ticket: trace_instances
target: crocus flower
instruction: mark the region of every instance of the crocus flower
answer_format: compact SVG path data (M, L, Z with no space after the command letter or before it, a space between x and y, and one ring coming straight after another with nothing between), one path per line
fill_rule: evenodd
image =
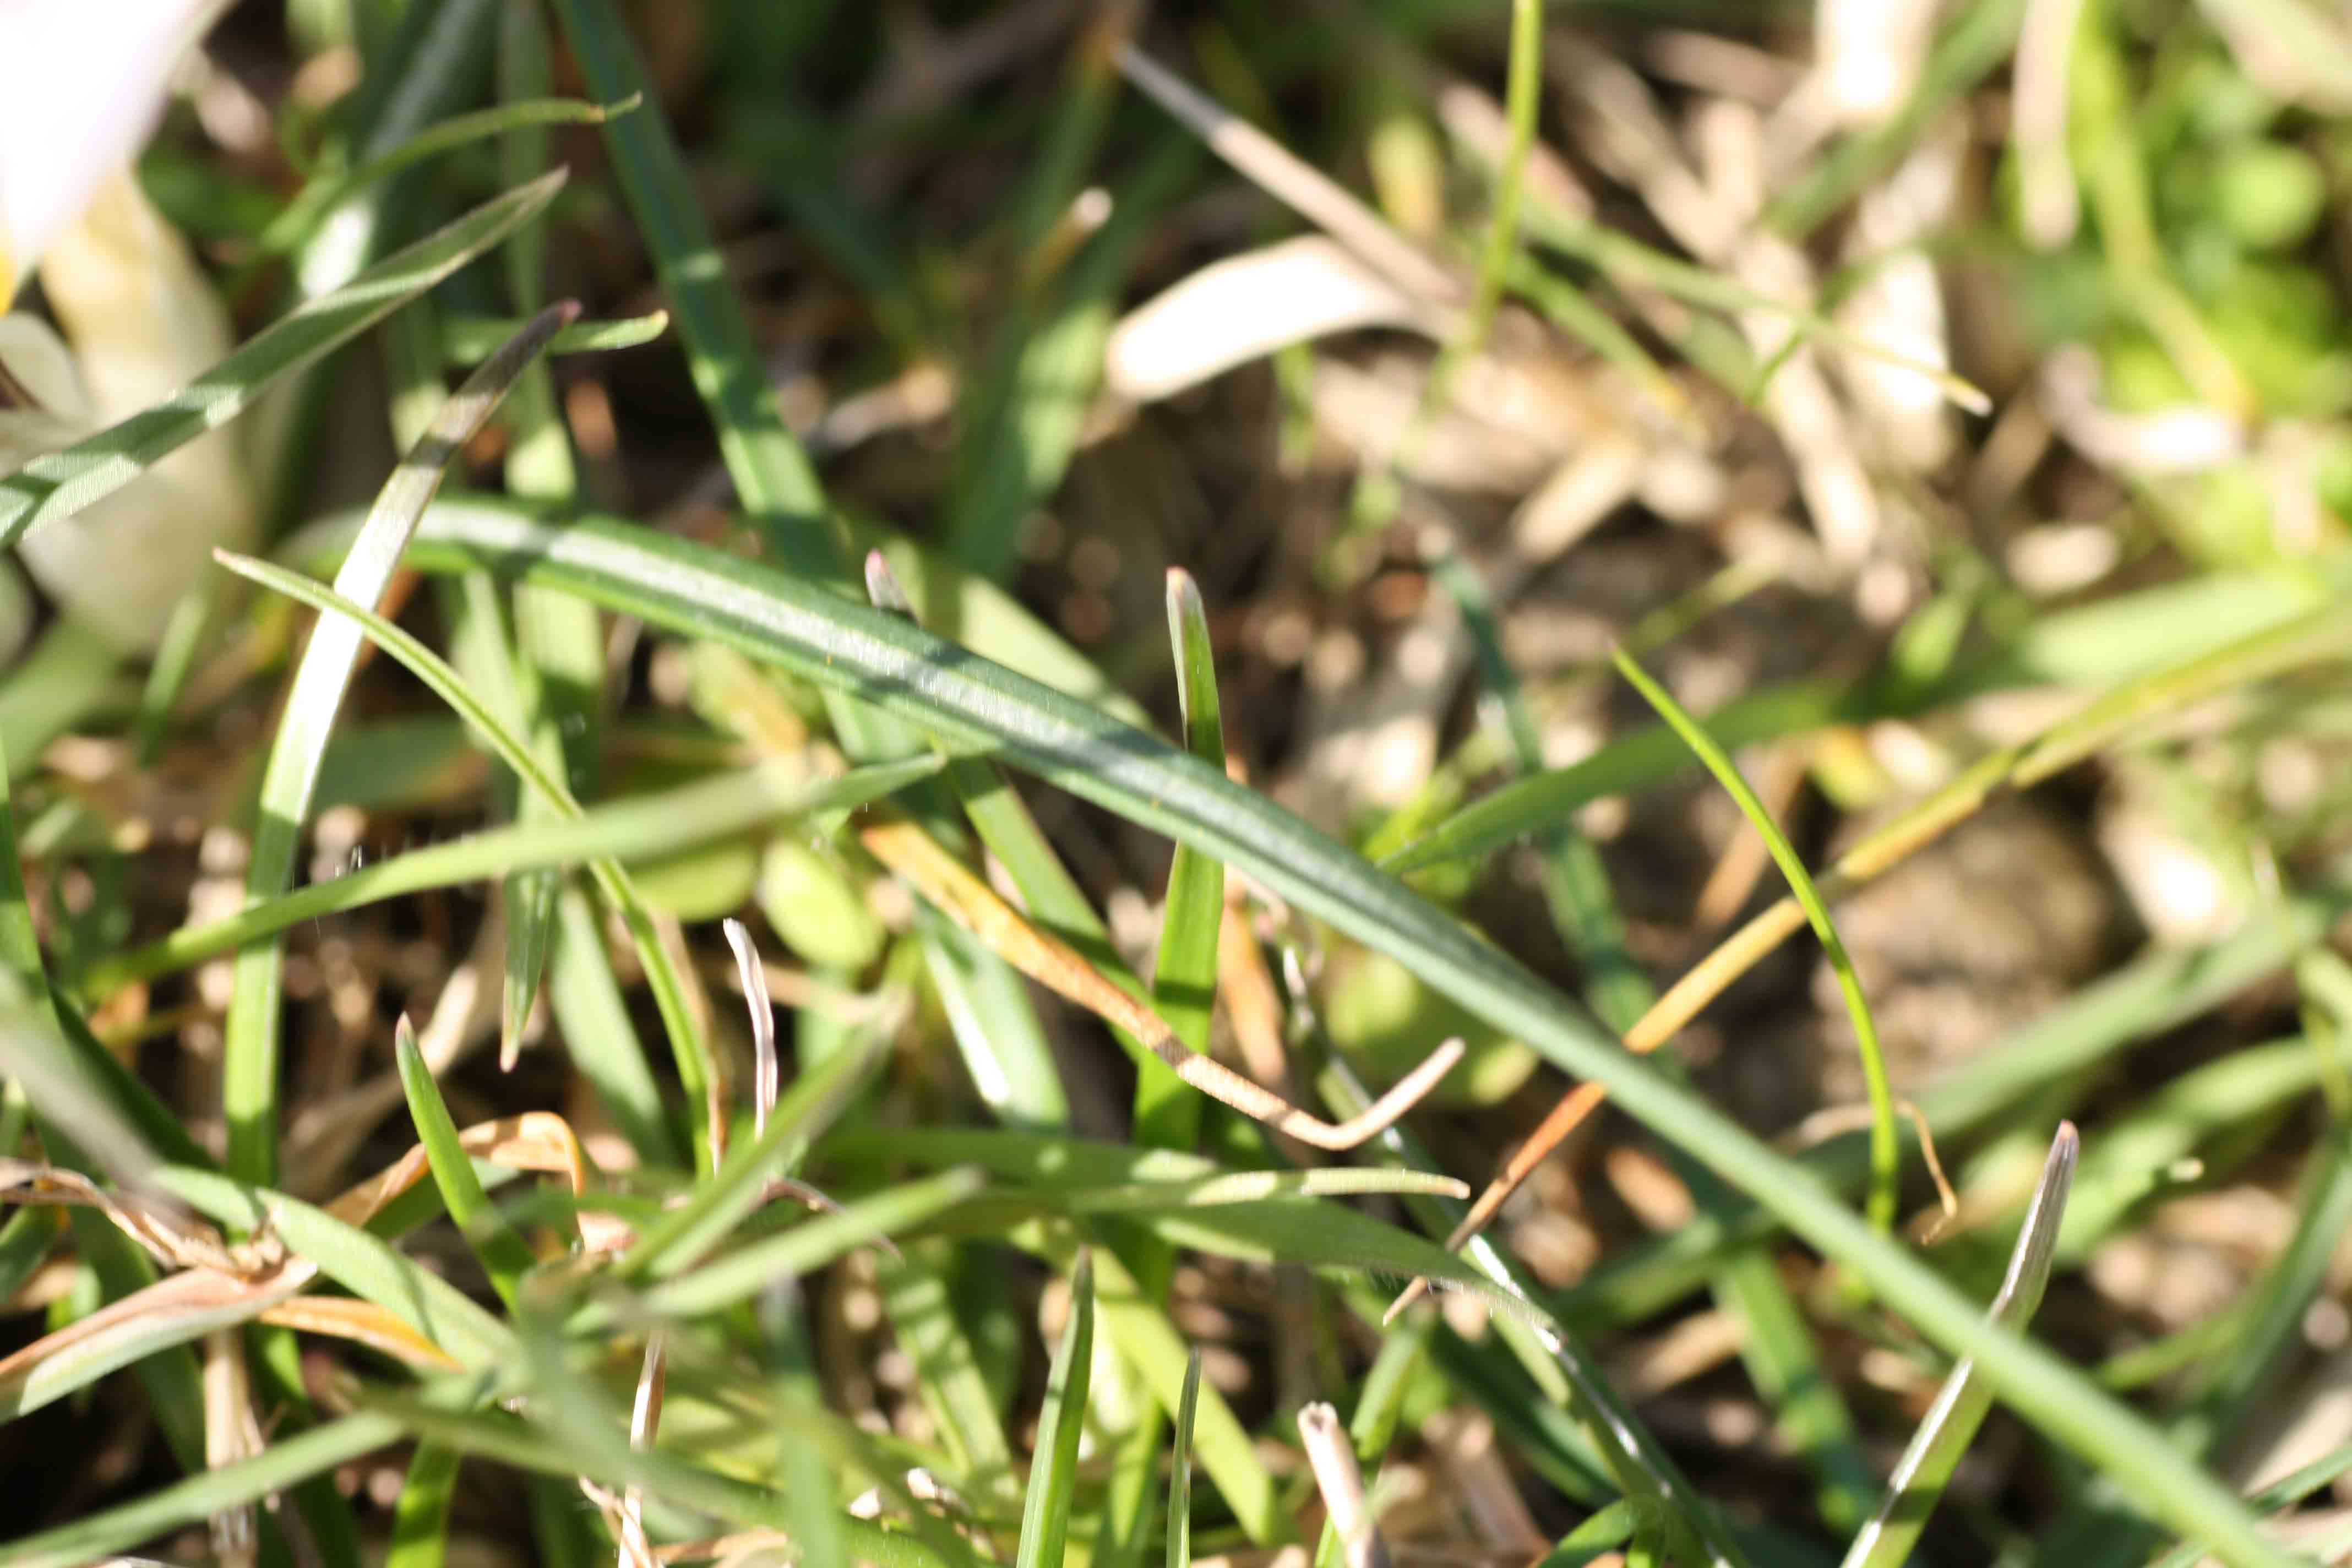
M147 408L200 375L229 351L232 329L224 308L184 241L144 198L129 166L160 116L173 72L223 6L220 0L0 0L0 295L11 300L36 268L56 327L26 310L0 317L0 473ZM233 430L222 430L191 442L112 496L27 534L19 548L27 567L66 612L129 652L152 647L174 604L205 569L214 546L248 544L258 522L253 489Z

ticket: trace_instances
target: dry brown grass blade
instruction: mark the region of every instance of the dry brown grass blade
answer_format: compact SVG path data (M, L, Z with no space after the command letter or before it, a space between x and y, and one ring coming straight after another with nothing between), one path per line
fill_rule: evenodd
M0 1203L96 1208L159 1260L173 1268L201 1268L242 1277L268 1271L278 1258L268 1242L259 1240L230 1247L215 1228L177 1206L132 1193L110 1193L79 1173L29 1161L0 1158Z
M315 1269L297 1260L270 1277L243 1277L203 1268L178 1272L104 1307L0 1360L0 1398L11 1397L35 1368L59 1355L100 1341L144 1331L152 1318L175 1318L207 1326L225 1326L249 1319L295 1295L315 1276Z
M585 1193L588 1168L577 1139L565 1119L551 1112L535 1111L486 1122L460 1131L459 1141L468 1156L509 1167L565 1176L575 1197ZM374 1176L359 1183L327 1205L330 1213L349 1225L362 1226L425 1175L430 1166L421 1143Z
M265 1308L257 1316L259 1321L309 1333L350 1341L426 1372L457 1372L464 1366L403 1321L376 1303L352 1298L300 1295Z
M869 852L914 886L922 895L1021 972L1139 1040L1191 1087L1284 1134L1319 1149L1353 1149L1390 1126L1438 1083L1464 1054L1462 1041L1448 1040L1360 1115L1341 1123L1328 1123L1206 1056L1189 1052L1154 1012L1113 985L1074 950L1034 927L918 826L904 818L884 817L860 828L860 838Z

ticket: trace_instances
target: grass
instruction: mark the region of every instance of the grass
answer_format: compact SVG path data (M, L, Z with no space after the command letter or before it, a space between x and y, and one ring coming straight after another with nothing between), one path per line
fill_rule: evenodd
M46 431L0 488L0 542L169 500L173 450L220 432L286 525L255 555L225 552L136 657L51 614L0 682L0 1459L36 1490L0 1561L659 1563L783 1552L814 1568L1237 1563L1310 1542L1318 1563L1778 1563L2308 1561L2352 1428L2245 1493L2215 1466L2315 1380L2352 1180L2343 1128L2352 316L2326 258L2345 158L2325 19L2303 84L2178 0L2117 0L2065 39L2068 142L2033 154L2083 188L2079 233L2046 236L1995 174L1892 241L1888 180L1917 194L1955 137L1997 172L2013 153L1990 94L2028 5L1952 7L1895 105L1867 123L1801 125L1796 36L1700 6L1392 5L1262 16L835 8L420 0L224 33L218 58L356 64L346 97L268 87L257 139L175 108L142 172L236 310L244 344L186 389L105 429ZM1128 310L1307 223L1411 331L1306 342L1140 409L1106 388ZM1971 880L2024 813L2094 867L2086 893L2046 848L1996 898ZM2200 1246L2242 1299L2125 1287L2131 1258ZM1929 1243L1905 1140L1931 1137L1959 1180L1958 1220ZM1864 315L1907 254L1941 268L1931 327ZM1873 393L1909 374L1951 455L1913 461ZM1827 1051L1861 1045L1867 1121L1822 1135ZM2081 900L2107 911L2087 958L2053 932ZM1874 531L1853 560L1829 511L1840 495ZM2231 1247L2180 1239L2200 1213L2233 1215ZM1706 768L1766 853L1687 783ZM2097 364L2096 393L2068 402L2065 349Z

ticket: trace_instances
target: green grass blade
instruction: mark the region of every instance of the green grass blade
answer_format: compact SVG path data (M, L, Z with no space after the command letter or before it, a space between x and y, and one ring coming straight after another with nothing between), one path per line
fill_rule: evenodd
M1540 0L1512 0L1506 100L1508 138L1494 188L1494 209L1481 252L1472 300L1459 341L1465 351L1475 353L1485 346L1519 245L1519 219L1528 163L1534 139L1541 90L1542 6Z
M1080 1251L1072 1279L1069 1315L1053 1361L1026 1489L1014 1568L1063 1568L1092 1366L1096 1309L1092 1254Z
M447 1213L472 1247L499 1297L511 1310L516 1304L522 1279L537 1263L529 1247L492 1206L458 1138L458 1134L405 1016L395 1026L396 1067L415 1126Z
M1851 1415L1823 1366L1812 1335L1772 1259L1759 1248L1735 1256L1709 1282L1719 1302L1739 1314L1746 1328L1740 1352L1759 1392L1775 1410L1781 1435L1812 1463L1820 1478L1822 1517L1840 1531L1860 1526L1877 1485L1861 1451ZM1656 989L1625 948L1625 927L1598 849L1565 818L1553 826L1538 845L1538 882L1554 922L1585 972L1587 997L1601 1022L1622 1035L1657 1001ZM1542 771L1541 739L1532 712L1503 648L1500 631L1483 585L1465 563L1446 557L1433 573L1455 598L1485 672L1510 755L1522 774ZM1733 1205L1720 1184L1682 1151L1670 1149L1670 1157L1701 1211L1717 1214ZM1688 1081L1676 1058L1661 1059L1669 1075Z
M1872 1182L1867 1208L1872 1224L1883 1233L1891 1233L1897 1197L1899 1152L1891 1085L1869 1005L1828 910L1801 858L1731 759L1673 698L1621 647L1613 652L1617 668L1701 759L1734 799L1788 880L1828 959L1849 1013L1866 1079L1871 1111Z
M713 238L667 119L648 93L646 74L611 0L557 0L556 8L591 92L604 102L646 98L646 109L606 122L603 130L618 176L674 310L697 390L711 414L721 452L740 499L778 561L805 578L838 581L845 560L845 542L828 516L822 489L804 452L782 424L769 381L740 305L726 279Z
M982 1101L1007 1126L1038 1128L1067 1125L1070 1109L1047 1041L1022 976L1008 963L929 905L921 905L916 918L917 935L959 1052Z
M334 618L319 623L294 677L266 767L247 882L248 901L281 895L291 886L303 824L308 820L321 757L361 649L361 630L352 622ZM383 595L417 521L438 488L446 464L483 425L520 371L577 311L570 305L541 312L528 331L480 368L446 404L425 436L386 482L336 581L343 596L372 605ZM266 941L239 951L223 1048L223 1106L228 1130L228 1167L245 1179L266 1184L276 1173L283 952L278 942Z
M1159 1011L1179 1040L1195 1053L1207 1051L1217 983L1218 942L1223 910L1223 866L1213 858L1180 844L1171 861L1151 994ZM1186 751L1222 770L1225 752L1213 652L1202 596L1190 574L1172 567L1168 574L1167 605ZM1139 1144L1184 1149L1197 1142L1202 1100L1155 1058L1140 1065L1135 1094L1134 1136Z
M644 345L657 340L667 329L670 318L664 310L639 316L614 320L577 321L559 331L550 344L548 354L613 352ZM443 316L438 324L438 341L444 359L454 365L478 364L517 333L526 322L520 320L467 316Z
M879 1259L877 1268L884 1303L899 1343L916 1364L918 1388L926 1406L962 1463L965 1490L973 1495L1002 1494L1013 1485L1012 1449L971 1344L955 1313L945 1278L933 1264L933 1247L909 1246L899 1258Z
M1202 1352L1195 1346L1188 1356L1181 1395L1176 1415L1167 1508L1165 1568L1191 1568L1191 1483L1192 1452L1202 1363Z
M101 996L124 984L170 974L300 922L415 892L602 860L619 862L658 859L813 813L853 807L938 771L936 758L919 757L854 771L833 780L809 781L797 767L767 764L582 813L499 827L388 858L251 906L220 921L182 929L152 943L92 965L80 981L86 994Z
M678 1317L697 1317L749 1299L783 1275L811 1272L851 1249L920 1224L979 1194L985 1187L986 1176L972 1169L955 1169L889 1189L804 1221L782 1233L750 1243L696 1269L665 1280L646 1292L643 1303L649 1311Z
M1622 1110L1684 1148L1822 1251L1845 1264L1925 1336L1953 1353L1974 1355L1989 1384L2020 1413L2062 1443L2116 1472L2169 1524L2207 1537L2234 1564L2283 1563L2239 1500L2181 1457L2140 1418L2050 1352L1980 1318L1964 1294L1850 1212L1814 1177L1603 1035L1520 965L1356 857L1193 757L893 618L732 555L595 519L558 530L486 507L446 505L429 517L417 563L445 569L492 565L544 586L560 584L682 634L716 639L919 723L959 747L995 754L1139 823L1192 844L1271 888L1298 909L1394 957L1434 987L1580 1077L1600 1080Z
M1977 1376L1973 1363L1964 1359L1950 1373L1896 1466L1878 1510L1853 1541L1844 1559L1844 1568L1898 1568L1907 1561L1944 1489L1992 1403L1992 1394ZM2059 1232L2081 1144L2073 1124L2061 1122L2015 1245L2006 1276L1989 1313L1991 1320L2010 1328L2022 1328L2038 1308L2053 1268Z
M314 179L296 195L258 238L262 251L279 256L304 246L329 213L362 190L439 154L488 138L560 124L596 124L637 107L635 100L605 106L562 99L541 99L456 115L425 128L388 151L341 174ZM513 335L510 330L496 341Z
M757 1139L737 1150L713 1176L697 1186L688 1200L642 1229L636 1241L613 1265L612 1274L620 1279L671 1277L691 1267L720 1243L763 1201L766 1182L793 1171L812 1142L846 1105L878 1056L878 1042L871 1041L829 1057L802 1072L769 1110L766 1128Z
M175 396L59 452L38 458L0 481L0 547L11 545L28 530L55 518L71 515L140 476L162 456L243 413L263 392L357 335L475 258L541 212L563 183L559 170L495 199L428 237L370 268L333 292L309 301L262 332Z
M461 1456L456 1451L427 1441L415 1446L403 1488L395 1504L383 1568L443 1568L446 1554L449 1516Z
M626 1014L596 1005L620 994L602 943L556 943L565 896L553 879L509 882L507 963L502 1001L501 1062L511 1064L550 960L567 975L551 1000L551 1009L575 1058L611 1058L597 1077L623 1076L649 1090L653 1079ZM543 763L564 777L577 798L593 797L603 709L604 643L598 612L570 595L520 589L513 593L512 615L531 743ZM509 395L505 412L513 442L505 467L509 490L567 509L576 497L577 473L567 432L557 416L552 379L543 361L528 368ZM545 97L553 89L544 21L537 6L509 4L499 13L498 71L499 97L509 103ZM521 232L501 253L513 308L530 313L543 303L545 230L533 226ZM547 128L523 127L501 143L504 174L510 181L548 162ZM622 1124L643 1158L668 1163L667 1128L656 1103L650 1120L641 1107ZM518 816L526 822L557 814L554 805L532 793L520 800Z

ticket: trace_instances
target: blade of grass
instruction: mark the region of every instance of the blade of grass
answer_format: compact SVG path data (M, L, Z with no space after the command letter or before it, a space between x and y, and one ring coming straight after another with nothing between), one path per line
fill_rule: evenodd
M385 1568L441 1568L446 1561L449 1516L460 1460L458 1452L428 1441L419 1443L412 1455L406 1479L394 1507L390 1541L384 1561Z
M1188 1355L1183 1385L1175 1420L1166 1523L1166 1568L1191 1568L1191 1481L1192 1450L1202 1362L1201 1351L1195 1346Z
M2136 723L2189 702L2339 652L2352 642L2352 621L2334 611L2320 611L2256 634L2176 668L2120 687L2037 738L1984 757L1944 787L1894 819L1842 856L1820 882L1838 897L1888 869L2000 794L2031 786L2082 759ZM1792 893L1754 918L1684 975L1622 1037L1626 1050L1640 1055L1656 1050L1727 986L1810 920L1825 928L1826 906L1818 920L1801 893ZM1599 1104L1604 1091L1588 1081L1563 1099L1485 1193L1472 1213L1483 1225L1545 1154ZM1873 1079L1873 1137L1892 1125L1891 1107L1879 1104L1882 1081ZM1685 714L1674 729L1697 751L1705 731ZM1840 979L1851 1010L1859 1003L1859 991ZM1874 1142L1874 1161L1885 1158ZM1796 865L1792 851L1781 864Z
M256 337L175 396L59 452L40 457L0 481L0 547L11 545L27 531L47 521L74 514L138 477L167 452L242 414L263 392L352 338L466 265L541 212L564 182L559 170L488 202L435 234L360 273L345 286L302 305Z
M1815 1177L1607 1039L1523 968L1374 868L1196 759L891 617L719 552L593 519L557 531L480 506L443 506L427 521L431 546L415 558L441 568L489 565L547 586L563 583L601 603L688 635L717 639L919 723L960 747L993 753L1132 819L1214 854L1308 913L1396 958L1434 987L1578 1075L1600 1080L1628 1112L1682 1146L1860 1278L1927 1337L1956 1354L1974 1354L1988 1382L2026 1418L2124 1479L2168 1521L2209 1536L2227 1560L2244 1564L2284 1562L2238 1500L2171 1449L2145 1422L2048 1352L1981 1319L1950 1284L1847 1211Z
M1459 342L1472 353L1485 346L1519 245L1519 223L1527 165L1534 140L1541 91L1542 7L1539 0L1512 0L1506 97L1508 138L1494 186L1492 216L1480 257L1473 296Z
M1081 1249L1073 1273L1068 1318L1052 1363L1024 1506L1014 1568L1063 1568L1093 1355L1095 1309L1092 1254Z
M1977 1376L1973 1362L1965 1359L1954 1367L1895 1467L1880 1507L1850 1544L1843 1568L1896 1568L1907 1561L1944 1489L1992 1404L1992 1394ZM2073 1124L2061 1121L2012 1252L2003 1282L1989 1311L1991 1320L2021 1330L2040 1304L2054 1261L2058 1234L2081 1145Z
M649 108L604 123L604 139L676 317L696 387L709 409L737 493L775 559L801 577L839 584L847 550L806 455L784 428L741 307L724 274L718 252L667 119L646 95L646 72L610 0L558 0L555 6L591 93L605 103L646 98Z
M781 1275L810 1272L853 1248L917 1226L981 1193L986 1184L983 1173L961 1167L881 1192L803 1222L780 1234L748 1244L696 1268L663 1280L646 1292L643 1304L648 1311L682 1318L700 1316L751 1298Z
M550 1001L568 1047L599 1084L626 1080L638 1100L622 1126L642 1157L660 1163L674 1161L641 1045L625 1012L609 1005L620 994L602 942L556 942L567 900L576 908L580 898L545 878L508 884L508 952L501 1020L501 1063L512 1064L549 960L562 976ZM597 611L572 596L518 587L511 599L519 660L529 676L522 692L534 753L581 798L593 796L604 672L604 642ZM567 435L557 416L551 375L543 361L527 368L506 401L506 418L512 436L505 477L510 493L568 510L577 497L577 473ZM547 97L554 79L540 7L509 3L499 13L498 71L499 96L509 102ZM501 254L513 308L528 313L543 302L545 231L535 227L520 232ZM503 173L509 180L548 162L548 132L537 126L523 128L502 142ZM522 796L517 815L526 822L557 814L555 806L534 793Z
M166 1165L156 1172L158 1184L220 1224L251 1228L265 1226L293 1253L354 1294L385 1308L469 1369L496 1366L512 1361L514 1336L498 1319L447 1283L363 1229L336 1217L326 1210L266 1188L204 1172Z
M1895 1216L1899 1155L1891 1085L1868 1003L1827 908L1802 861L1736 765L1684 709L1621 647L1613 655L1618 669L1709 768L1764 841L1825 952L1848 1011L1864 1071L1870 1103L1872 1181L1867 1210L1872 1224L1884 1234L1891 1233Z
M1159 1011L1178 1041L1196 1055L1207 1052L1216 989L1218 939L1223 907L1224 879L1222 863L1180 844L1171 862L1152 991ZM1169 633L1176 661L1179 702L1186 751L1222 770L1225 752L1213 652L1200 589L1181 568L1171 568L1166 581ZM1138 1144L1182 1150L1198 1141L1201 1100L1168 1068L1155 1060L1139 1068L1134 1100L1133 1135ZM1148 1289L1160 1289L1165 1281L1139 1274Z
M121 986L178 972L261 937L315 919L420 890L491 879L522 869L563 867L600 859L620 862L662 858L791 818L858 805L938 770L938 760L926 756L856 771L835 779L811 781L798 767L767 764L582 813L492 829L391 858L248 907L223 920L190 927L90 967L80 980L85 994L101 997Z
M1048 1044L1018 971L927 903L919 907L915 929L958 1050L982 1103L1007 1126L1043 1128L1067 1125L1070 1110Z
M636 347L656 341L667 329L670 318L666 310L656 310L641 316L605 321L580 321L558 332L549 346L548 354L612 352ZM523 327L523 321L470 316L445 316L438 321L438 340L445 361L457 365L474 365L488 356Z
M475 1173L404 1014L395 1025L396 1067L419 1140L425 1152L446 1210L474 1250L499 1297L510 1310L516 1305L521 1282L537 1262L522 1237L508 1226L490 1203Z
M688 1268L726 1239L763 1200L768 1179L791 1173L814 1137L843 1110L878 1056L878 1042L867 1040L861 1048L842 1051L803 1071L771 1110L766 1129L757 1139L731 1153L723 1166L696 1187L688 1199L641 1230L635 1242L614 1263L611 1272L616 1279L669 1279Z
M291 885L302 826L308 817L321 755L362 647L359 626L341 619L320 622L294 677L265 771L247 884L248 903L283 894ZM385 590L413 529L438 487L446 463L481 427L507 387L559 328L578 314L576 305L542 311L528 331L480 368L436 416L427 433L388 480L337 579L338 590L352 600L373 604ZM223 1048L223 1109L228 1130L228 1167L245 1179L266 1184L276 1171L283 950L267 940L238 951Z
M877 1270L883 1300L899 1343L916 1364L918 1389L925 1405L962 1463L964 1489L971 1495L1003 1497L1013 1489L1012 1449L970 1341L957 1319L944 1277L932 1265L933 1249L909 1246L898 1258L880 1260Z
M453 116L428 126L345 172L315 177L296 194L257 239L259 249L269 256L289 254L306 244L329 214L358 192L385 180L409 167L475 142L560 124L597 124L638 107L635 100L603 106L574 100L550 98L506 104ZM510 329L495 341L500 343L512 335Z

